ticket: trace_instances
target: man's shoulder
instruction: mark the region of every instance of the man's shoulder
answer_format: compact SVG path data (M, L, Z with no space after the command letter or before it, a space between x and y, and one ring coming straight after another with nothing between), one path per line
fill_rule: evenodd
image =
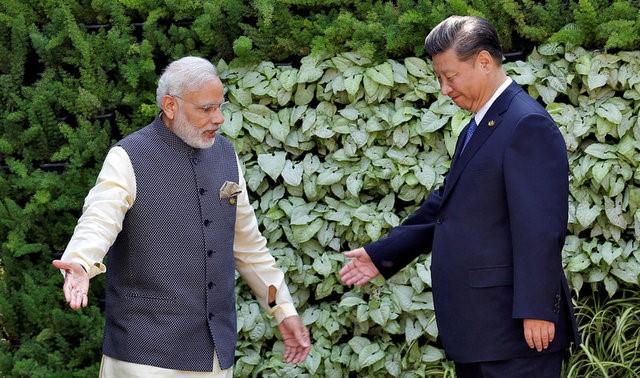
M506 113L516 122L522 121L531 118L543 117L555 123L553 119L541 103L532 97L525 91L521 89L514 97Z
M125 136L117 142L116 142L114 146L127 147L131 147L140 144L143 140L147 140L152 135L151 130L153 122Z

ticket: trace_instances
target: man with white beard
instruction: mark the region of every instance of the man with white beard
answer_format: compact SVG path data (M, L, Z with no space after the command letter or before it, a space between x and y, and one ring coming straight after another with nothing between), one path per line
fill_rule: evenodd
M151 124L121 140L109 151L95 185L86 197L82 215L62 258L52 263L65 274L64 295L72 310L87 306L90 278L107 271L104 340L100 377L179 377L231 377L237 336L235 301L235 269L245 279L263 307L276 318L285 345L284 360L290 363L301 363L310 351L309 335L295 309L281 270L268 250L249 200L239 161L231 143L217 133L224 120L221 108L225 103L222 84L213 65L204 58L186 57L169 64L160 78L156 95L157 104L161 111ZM108 251L106 267L102 262Z

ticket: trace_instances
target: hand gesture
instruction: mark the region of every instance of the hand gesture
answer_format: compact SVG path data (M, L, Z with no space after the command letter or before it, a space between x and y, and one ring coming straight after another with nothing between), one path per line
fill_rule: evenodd
M63 289L66 301L72 309L76 310L87 306L88 302L89 277L87 273L80 264L71 262L64 262L60 260L53 260L52 265L57 268L65 271L65 279Z
M553 340L555 336L555 326L553 322L543 320L529 319L523 319L524 336L526 341L531 350L535 348L538 352L540 352L547 348Z
M351 261L342 268L339 273L342 281L345 285L363 285L379 275L380 273L374 264L364 248L360 248L344 253L345 256L351 260Z
M306 359L311 347L309 333L299 316L291 316L284 319L278 326L278 328L284 340L285 348L283 356L286 363L292 363L297 364L302 362Z

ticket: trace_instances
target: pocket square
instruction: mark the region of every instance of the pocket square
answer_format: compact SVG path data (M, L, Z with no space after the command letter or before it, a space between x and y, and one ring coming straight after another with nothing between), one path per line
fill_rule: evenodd
M226 181L221 187L219 193L219 197L222 201L222 199L228 199L230 204L235 205L237 200L236 198L242 191L239 186L239 184L234 182Z

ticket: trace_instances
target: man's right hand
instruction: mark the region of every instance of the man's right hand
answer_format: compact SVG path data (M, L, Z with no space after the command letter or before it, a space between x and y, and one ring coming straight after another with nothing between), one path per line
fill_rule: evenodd
M71 262L64 262L60 260L53 260L52 265L57 268L65 271L65 279L63 289L66 301L72 309L76 310L87 306L88 302L89 277L87 273L80 264Z
M380 273L364 248L359 248L354 250L344 253L345 256L351 260L351 261L342 268L339 273L342 281L345 285L363 285L379 275Z

